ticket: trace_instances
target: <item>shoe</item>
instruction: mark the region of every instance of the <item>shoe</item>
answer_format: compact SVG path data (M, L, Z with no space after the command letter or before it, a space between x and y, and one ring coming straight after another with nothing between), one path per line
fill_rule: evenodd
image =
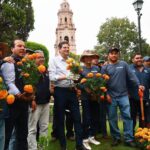
M93 137L89 137L89 139L88 137L89 143L96 145L99 145L101 143L98 141Z
M83 140L83 145L87 150L91 150L91 148L89 144L89 140L88 139L84 139L86 140Z
M113 141L111 145L112 146L116 146L120 144L121 142L121 140L119 139L113 139Z
M77 146L75 150L90 150L88 149L83 145L79 146Z
M129 141L131 142L125 142L125 146L134 147L136 147L137 146L135 142L133 141Z

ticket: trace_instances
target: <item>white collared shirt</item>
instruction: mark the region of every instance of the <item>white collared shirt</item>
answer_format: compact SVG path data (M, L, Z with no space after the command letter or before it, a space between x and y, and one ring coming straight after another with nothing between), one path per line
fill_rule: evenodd
M55 86L58 87L69 87L73 86L73 81L69 79L65 80L67 79L63 80L57 80L63 75L64 75L68 76L70 73L69 69L68 71L67 69L67 65L69 64L67 64L65 59L60 55L57 56L53 59L52 60L50 64L49 72L50 74L50 80L53 81L54 81Z

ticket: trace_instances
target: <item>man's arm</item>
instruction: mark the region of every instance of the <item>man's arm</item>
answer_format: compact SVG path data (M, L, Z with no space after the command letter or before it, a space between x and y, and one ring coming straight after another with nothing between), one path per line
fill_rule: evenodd
M54 59L53 59L50 64L49 73L50 79L51 81L64 80L66 79L66 75L57 75L56 72L56 64Z
M20 92L18 88L16 87L15 82L15 68L13 63L4 63L1 67L3 77L4 77L5 82L7 85L9 89L8 93L9 92L11 94L15 95L20 94Z
M143 85L140 85L140 81L139 80L134 73L133 73L128 64L126 64L127 78L136 86L143 91L145 88Z

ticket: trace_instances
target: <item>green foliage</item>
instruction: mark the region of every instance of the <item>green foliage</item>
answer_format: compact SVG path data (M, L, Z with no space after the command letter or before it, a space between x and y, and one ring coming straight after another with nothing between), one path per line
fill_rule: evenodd
M94 48L98 51L99 54L103 53L101 54L105 55L106 54L106 50L111 47L114 46L115 46L121 49L121 56L123 60L129 61L130 57L131 54L136 51L137 53L138 49L138 33L136 25L132 22L130 22L128 18L109 18L111 19L107 19L105 23L101 25L100 30L97 36L99 44L99 45ZM149 49L149 45L147 43L146 45L146 40L142 39L143 55L147 54ZM102 52L101 50L102 47Z
M0 41L9 43L9 44L16 38L20 38L24 40L26 40L30 34L28 33L34 29L34 17L32 5L32 1L30 0L2 0L4 1L0 1Z
M26 43L26 47L33 50L42 50L44 52L45 60L45 65L48 66L49 58L49 52L47 48L43 45L35 42L31 42L27 41Z
M70 57L76 60L76 61L80 61L80 55L77 55L71 52L69 53L69 57Z
M50 137L46 136L42 136L39 138L38 145L38 150L49 150L50 144Z
M38 82L41 75L38 70L35 60L36 59L30 60L30 59L26 57L25 59L24 57L25 61L26 62L21 62L22 64L17 66L20 68L21 68L22 72L20 76L23 78L24 84L30 84L34 86L35 87ZM26 75L27 73L27 77Z

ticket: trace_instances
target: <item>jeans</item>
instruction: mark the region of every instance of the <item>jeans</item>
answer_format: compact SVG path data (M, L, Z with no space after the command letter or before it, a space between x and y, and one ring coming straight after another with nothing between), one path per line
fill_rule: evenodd
M8 150L16 150L16 133L15 128L14 128L10 139L9 144Z
M114 139L120 139L121 137L120 131L118 127L118 118L117 111L117 107L118 105L121 113L121 116L123 121L123 125L124 137L125 142L133 141L134 137L133 136L133 120L131 119L130 110L130 106L128 96L121 96L123 97L112 98L112 103L108 105L108 117L110 126L110 130L111 134Z
M75 132L76 142L76 146L81 146L82 144L82 133L81 120L79 108L79 105L75 90L67 88L55 87L54 98L54 103L56 119L56 126L58 133L59 140L62 147L66 147L66 142L64 128L64 124L65 116L64 118L65 113L65 109L67 105L68 104L69 104L71 112L73 119Z
M83 135L83 139L87 139L88 138L96 135L96 132L98 127L98 123L97 123L98 118L99 114L98 116L99 110L99 105L97 101L94 101L90 100L90 95L86 95L88 94L83 92L81 96L82 108L82 119Z
M5 138L5 120L4 119L0 119L0 150L4 150Z

